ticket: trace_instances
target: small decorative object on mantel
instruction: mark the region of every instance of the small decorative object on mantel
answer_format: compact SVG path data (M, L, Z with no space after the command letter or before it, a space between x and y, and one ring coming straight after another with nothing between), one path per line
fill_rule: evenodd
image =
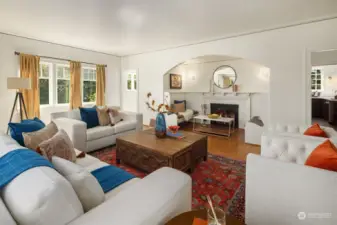
M155 100L152 99L152 94L149 92L147 95L148 102L147 100L146 104L150 110L151 109L153 112L157 112L158 113L156 117L155 126L155 133L158 138L164 138L166 135L166 123L164 113L166 113L170 111L170 107L166 104L159 104L157 107Z
M238 92L239 90L239 85L236 84L232 86L233 93L234 92Z

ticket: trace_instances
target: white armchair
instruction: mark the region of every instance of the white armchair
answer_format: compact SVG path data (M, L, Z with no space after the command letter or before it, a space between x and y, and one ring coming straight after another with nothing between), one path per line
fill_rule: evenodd
M304 164L307 158L314 149L326 139L320 138L293 137L271 132L267 132L262 136L261 149L261 156L251 154L247 157L246 180L246 223L250 225L293 225L297 224L316 225L328 225L337 224L337 196L336 192L337 184L337 173L330 171L320 169L306 166Z

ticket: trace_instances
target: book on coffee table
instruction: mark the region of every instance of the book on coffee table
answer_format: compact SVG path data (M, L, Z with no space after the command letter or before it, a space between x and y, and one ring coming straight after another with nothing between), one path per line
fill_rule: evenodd
M167 131L166 135L170 137L171 137L175 138L180 139L184 138L184 135L180 132L179 131L176 133L172 133L171 131Z

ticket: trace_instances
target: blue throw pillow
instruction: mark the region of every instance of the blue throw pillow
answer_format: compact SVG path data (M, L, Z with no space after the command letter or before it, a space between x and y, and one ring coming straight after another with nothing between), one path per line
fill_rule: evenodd
M98 114L97 116L96 106L95 106L91 108L78 108L80 109L80 113L82 121L86 123L88 129L91 128L95 127L99 125Z
M24 132L33 132L41 129L45 127L45 125L42 121L37 118L33 118L35 119L30 119L24 120L20 123L9 123L8 125L10 129L10 133L12 138L18 142L21 146L25 146L24 144L24 140L22 134Z
M43 125L43 127L45 127L45 123L41 120L39 118L35 117L34 119L27 119L22 121L22 123L24 123L34 121L39 123Z
M174 100L174 104L178 104L183 103L185 104L185 112L186 110L186 100Z

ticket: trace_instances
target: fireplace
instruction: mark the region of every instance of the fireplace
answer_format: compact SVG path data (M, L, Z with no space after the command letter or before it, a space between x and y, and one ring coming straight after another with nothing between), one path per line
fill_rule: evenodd
M234 115L235 121L235 128L238 128L239 126L239 105L233 104L225 104L211 103L210 106L210 112L212 113L216 113L223 112L227 115Z

